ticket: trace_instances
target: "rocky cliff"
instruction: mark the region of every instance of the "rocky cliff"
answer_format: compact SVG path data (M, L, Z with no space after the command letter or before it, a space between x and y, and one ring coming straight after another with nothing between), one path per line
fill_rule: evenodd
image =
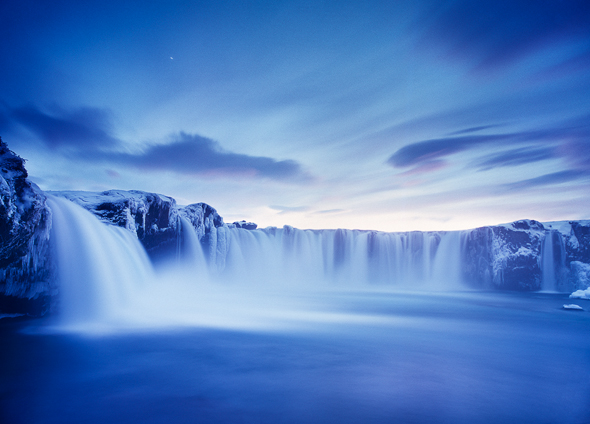
M104 222L125 228L137 236L151 258L157 260L175 253L179 242L179 213L176 202L173 198L153 193L138 191L109 190L102 192L62 191L58 192L47 192L52 195L65 198L83 207L91 212Z
M521 220L506 225L483 227L463 232L462 261L462 268L464 281L477 288L526 291L542 289L542 266L543 243L548 232L541 223L533 220Z
M46 203L46 198L39 188L26 179L28 175L24 165L24 160L8 149L7 145L0 138L0 313L40 315L48 311L50 295L55 291L55 268L52 263L50 244L51 212Z

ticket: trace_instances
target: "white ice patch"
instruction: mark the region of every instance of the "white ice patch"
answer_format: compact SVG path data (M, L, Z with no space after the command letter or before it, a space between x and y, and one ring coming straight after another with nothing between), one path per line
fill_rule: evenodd
M585 299L590 300L590 287L585 290L578 290L574 292L568 297L573 298Z
M570 310L583 310L583 308L578 305L574 304L564 304L563 307L563 309Z

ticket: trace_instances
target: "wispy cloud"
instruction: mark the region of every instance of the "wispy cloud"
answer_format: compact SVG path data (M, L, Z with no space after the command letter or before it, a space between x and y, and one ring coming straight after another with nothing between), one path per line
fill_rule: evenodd
M387 161L391 165L395 167L407 167L445 157L451 154L463 151L477 145L498 141L502 141L512 137L512 135L482 135L478 136L468 136L427 140L409 144L401 148L391 155Z
M498 127L501 125L483 125L481 126L477 126L455 131L448 134L452 136L457 135L469 134L475 132L481 131L492 128Z
M339 208L335 209L321 210L314 212L317 214L335 214L345 212L345 209L340 209Z
M547 174L541 176L504 185L503 188L510 190L523 190L535 187L552 185L569 182L585 178L590 178L590 172L582 170L567 170L563 171Z
M109 111L102 109L85 107L69 111L58 108L50 112L43 111L33 106L27 106L13 109L10 115L15 121L31 131L50 148L67 147L75 147L79 149L86 149L90 148L97 149L114 147L121 142L111 135L111 117Z
M480 170L487 170L498 167L513 166L553 159L562 156L558 153L558 149L553 147L542 147L540 148L535 147L531 148L524 148L514 149L495 154L493 154L481 159L473 165Z
M582 120L575 120L558 124L553 127L537 130L488 135L473 135L450 137L420 141L408 144L398 150L388 158L387 163L395 168L402 168L415 167L405 173L424 172L441 168L435 165L453 154L473 149L485 145L496 147L496 151L482 157L470 166L484 170L507 166L514 166L558 158L568 158L575 167L583 167L586 163L590 163L590 155L588 151L588 141L590 137L590 126ZM507 146L512 147L520 143L522 147L505 150Z
M269 208L275 210L279 211L279 214L283 214L295 212L304 212L309 210L309 207L305 206L289 206L273 205L269 205Z

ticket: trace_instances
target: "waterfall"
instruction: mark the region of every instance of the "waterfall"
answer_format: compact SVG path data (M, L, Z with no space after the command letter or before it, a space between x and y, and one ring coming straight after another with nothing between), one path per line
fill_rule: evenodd
M195 230L190 221L183 217L180 217L182 240L180 247L179 256L181 268L196 280L198 281L206 278L207 264L201 245Z
M58 269L59 287L60 319L64 325L75 325L104 320L116 319L117 313L125 308L134 297L139 287L147 283L153 276L152 266L143 248L135 236L125 229L102 223L91 213L69 201L64 199L48 196L48 203L53 215L52 236Z
M438 247L433 266L432 285L432 289L459 289L464 288L462 280L461 265L461 257L463 233L458 231L444 233Z
M160 264L155 270L136 236L128 230L102 222L90 212L65 199L50 197L48 201L53 215L52 240L57 264L59 283L59 316L63 327L91 331L113 328L155 327L185 325L228 326L270 325L287 316L296 316L309 308L309 289L319 288L340 289L346 288L361 289L372 287L418 290L460 289L461 234L457 232L439 233L386 233L374 231L342 230L300 230L290 227L255 230L221 227L207 235L205 252L190 221L180 216L178 260Z
M300 230L289 227L257 230L231 229L224 236L228 246L224 265L218 276L220 280L237 284L287 286L296 287L309 285L317 286L354 287L373 285L407 289L418 289L422 288L439 289L461 288L461 232L433 233L420 232L400 233L385 233L373 231L343 230Z
M545 235L542 248L541 265L542 277L541 286L541 290L547 292L555 292L557 287L554 253L553 242L553 231L548 231Z

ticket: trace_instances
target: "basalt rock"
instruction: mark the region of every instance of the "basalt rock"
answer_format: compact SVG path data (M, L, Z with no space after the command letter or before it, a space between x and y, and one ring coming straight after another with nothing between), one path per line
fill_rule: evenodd
M27 179L28 175L24 165L24 160L8 149L7 145L0 139L0 313L15 314L42 315L50 308L50 296L55 292L55 268L52 263L50 244L51 212L46 203L46 197L38 187Z

